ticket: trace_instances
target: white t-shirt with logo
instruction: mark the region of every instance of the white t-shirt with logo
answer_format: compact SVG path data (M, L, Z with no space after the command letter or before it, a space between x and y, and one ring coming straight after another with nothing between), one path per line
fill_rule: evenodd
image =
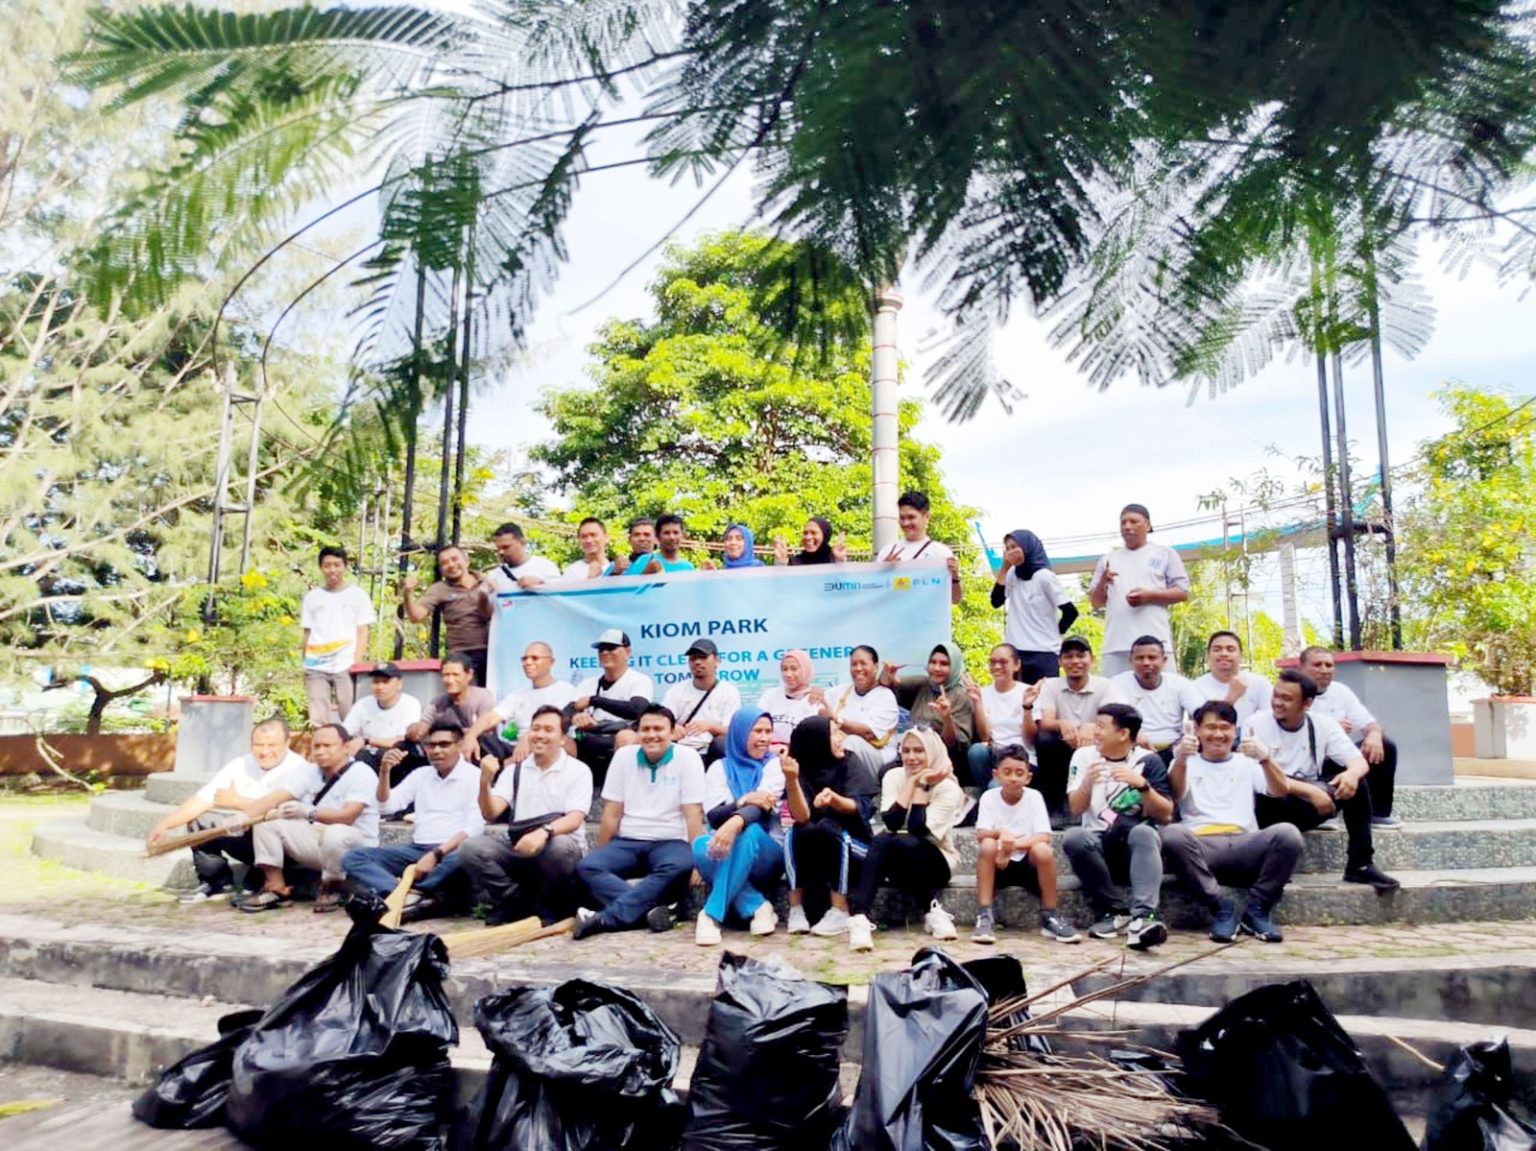
M1166 772L1160 757L1144 748L1132 747L1123 761L1110 761L1096 746L1085 746L1075 750L1069 762L1066 788L1069 795L1077 789L1084 775L1102 763L1110 770L1121 765L1143 773L1154 790L1167 794ZM1107 770L1102 777L1096 777L1089 794L1089 801L1080 819L1082 827L1102 831L1123 815L1145 815L1142 802L1131 802L1133 797L1125 797L1121 805L1116 802L1130 786L1107 776ZM1162 780L1162 788L1153 785L1156 780Z
M499 563L486 572L482 578L494 592L503 593L518 590L518 581L524 578L532 577L544 582L552 582L562 578L558 565L546 558L530 554L522 564L516 566Z
M1026 787L1018 803L1010 805L1005 801L1000 786L983 791L979 804L975 827L978 832L989 830L1010 832L1017 840L1040 834L1050 834L1052 829L1044 799L1039 791ZM1028 854L1026 850L1011 853L1010 862L1022 861Z
M917 559L946 561L954 557L953 551L945 544L929 539L913 541L902 538L880 552L879 560L883 562L899 562Z
M1251 671L1238 671L1237 676L1246 686L1246 690L1233 705L1240 725L1256 714L1269 713L1272 694L1272 684L1264 676ZM1193 681L1194 686L1205 700L1226 700L1231 685L1219 682L1214 673L1208 672Z
M318 811L342 810L350 803L362 803L363 810L351 825L363 837L365 846L378 846L380 820L376 792L378 781L376 774L365 764L354 760L349 762L336 782L326 790L326 777L317 765L305 762L306 772L295 774L294 782L303 788L302 792L289 791L300 801L314 804ZM326 794L317 800L322 789Z
M704 811L705 815L722 804L734 804L737 800L731 793L724 760L718 760L707 768L705 778L705 794ZM782 801L786 784L778 756L772 756L765 763L762 776L756 789L763 791ZM776 803L775 810L765 813L759 824L775 839L781 838L783 830Z
M522 691L512 693L502 698L495 706L494 710L502 725L497 734L509 723L515 723L520 736L528 731L534 713L539 707L550 706L562 709L580 695L577 686L567 681L555 680L542 688L529 687Z
M301 796L314 766L290 748L279 763L270 770L263 769L250 754L243 755L229 762L198 788L196 795L205 802L214 803L217 791L231 788L245 800L259 799L281 789L296 797Z
M990 730L990 743L995 746L1024 743L1024 709L1023 700L1027 685L1015 682L1006 694L999 692L994 684L987 684L980 689L981 700Z
M1315 717L1325 717L1338 721L1347 720L1353 727L1345 734L1357 745L1363 740L1368 726L1377 723L1376 719L1350 687L1335 680L1328 689L1315 697L1308 713Z
M794 728L805 718L818 714L820 708L806 695L791 699L780 685L766 689L758 698L754 705L768 713L774 724L773 740L775 744L787 745Z
M421 719L422 708L418 698L402 692L390 708L382 708L371 694L358 698L343 722L350 735L369 741L394 744L404 739L407 728Z
M1256 831L1255 796L1268 794L1268 782L1261 765L1250 757L1234 751L1226 760L1214 763L1201 756L1191 756L1187 761L1185 771L1185 793L1178 798L1180 822L1196 827L1212 825L1233 825L1247 832Z
M1137 679L1133 670L1114 676L1102 702L1128 704L1136 709L1142 718L1141 736L1154 745L1166 745L1180 739L1183 720L1207 701L1186 678L1176 673L1164 671L1156 688L1144 688Z
M1047 567L1035 571L1027 581L1018 579L1017 568L1010 570L1005 582L1005 641L1021 651L1058 653L1060 647L1059 608L1073 599L1053 571Z
M1297 731L1284 730L1270 711L1251 717L1245 728L1245 734L1270 752L1271 757L1289 777L1314 782L1320 778L1323 762L1331 760L1342 769L1359 756L1358 750L1335 720L1308 711Z
M648 701L654 701L654 685L650 677L630 667L612 685L600 692L601 674L590 677L577 685L576 698L582 698L595 696L600 694L608 698L623 699L642 697ZM633 722L626 717L618 716L604 710L597 705L587 709L596 721L610 721Z
M1137 638L1147 634L1160 639L1169 650L1173 647L1168 605L1150 603L1134 606L1126 601L1127 592L1137 588L1165 589L1179 587L1187 591L1191 585L1183 561L1173 549L1150 542L1135 550L1118 549L1101 558L1095 569L1092 584L1098 583L1107 567L1115 573L1115 579L1107 588L1103 650L1107 652L1128 652Z
M350 585L334 592L322 587L311 589L302 599L300 623L308 632L303 655L304 670L332 674L345 673L357 659L356 642L358 628L376 623L376 614L370 597L357 585Z
M509 805L509 823L548 814L564 815L575 810L583 813L583 823L574 830L560 836L576 843L584 853L587 847L585 820L592 804L593 780L591 771L587 764L561 750L551 767L541 769L531 755L521 763L521 784L517 783L517 767L509 764L504 767L491 792ZM514 786L517 790L515 809L513 805Z
M875 748L887 762L894 762L899 756L898 741L892 737L899 720L899 706L895 695L890 689L878 684L861 696L855 691L852 683L835 686L827 690L824 697L828 708L835 719L850 721L867 726L876 734L873 741L886 738L884 746Z
M718 678L713 690L699 688L691 679L671 685L660 702L672 711L678 725L696 722L715 724L725 727L741 705L739 690L732 684ZM708 749L714 737L706 732L685 737L678 742L702 753Z
M479 805L479 771L461 757L445 778L430 764L416 768L392 792L381 808L382 814L388 815L414 805L413 844L438 846L462 831L470 837L484 831L484 820Z
M690 748L672 743L670 758L653 769L648 762L642 764L643 749L637 744L615 750L602 790L603 801L621 803L623 807L618 837L648 841L687 839L687 825L681 808L686 804L704 805L706 792L704 767L700 755Z

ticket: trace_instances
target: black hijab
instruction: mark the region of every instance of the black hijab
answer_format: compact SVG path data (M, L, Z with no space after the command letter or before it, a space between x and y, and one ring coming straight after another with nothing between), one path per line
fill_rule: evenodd
M822 533L822 545L813 551L802 551L789 561L791 565L809 565L830 564L835 562L831 548L832 538L832 527L827 519L820 517L813 517L808 521L818 525Z
M823 716L810 716L800 721L792 730L789 745L789 753L800 766L801 789L809 801L824 788L830 788L842 795L846 780L846 760L835 757L832 753L830 737L831 720Z
M1015 541L1024 554L1024 561L1014 569L1014 574L1022 581L1028 581L1037 571L1050 569L1050 560L1043 544L1036 534L1028 530L1020 529L1008 532L1006 537Z

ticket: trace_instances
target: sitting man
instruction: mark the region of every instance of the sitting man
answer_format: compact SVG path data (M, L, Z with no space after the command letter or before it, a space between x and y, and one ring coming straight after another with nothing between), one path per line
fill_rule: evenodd
M499 562L497 567L486 573L484 579L492 592L501 593L529 589L561 578L560 568L554 562L531 552L521 527L512 521L496 527L493 537L493 546Z
M1393 814L1398 746L1384 735L1381 725L1349 686L1335 681L1335 662L1333 654L1327 648L1312 646L1303 650L1300 656L1300 670L1315 682L1318 692L1311 709L1312 716L1326 716L1335 720L1357 747L1370 767L1370 778L1373 825L1389 827L1399 826L1400 822Z
M289 747L290 731L285 721L277 715L256 724L250 737L251 752L225 765L151 829L147 841L152 845L164 839L174 829L185 825L194 832L224 825L230 833L193 848L193 860L200 886L180 897L184 904L225 897L234 881L229 859L246 864L245 886L251 890L260 884L260 873L254 869L254 848L250 824L275 805L302 794L312 766ZM235 815L214 814L215 808Z
M869 645L859 645L852 650L849 660L850 682L826 689L820 713L833 720L843 735L844 754L854 762L858 771L878 780L887 766L894 764L899 755L899 741L894 737L899 718L899 707L894 692L878 682L880 666L878 652Z
M1135 709L1143 720L1138 745L1159 753L1166 765L1172 760L1175 745L1183 732L1183 721L1206 701L1184 676L1166 670L1167 656L1162 641L1152 636L1141 636L1133 642L1130 657L1133 669L1112 678L1103 702L1126 704Z
M1204 700L1223 700L1233 705L1239 719L1239 726L1245 726L1250 717L1269 711L1272 684L1260 673L1241 670L1242 648L1241 640L1233 631L1221 630L1213 633L1207 643L1208 672L1193 681L1194 687Z
M379 819L376 800L377 776L368 766L349 756L347 730L339 724L326 724L314 730L311 745L314 766L301 794L276 806L277 818L264 820L253 827L254 861L264 876L263 890L239 904L242 911L255 913L279 907L290 900L292 893L284 874L284 861L320 871L321 887L313 907L317 914L333 911L340 906L344 876L342 857L354 848L378 846Z
M400 783L410 772L432 761L423 749L423 740L432 727L439 722L451 723L463 730L471 728L481 717L494 710L497 701L489 689L475 685L472 674L473 660L461 653L453 653L441 660L440 675L444 692L433 699L422 711L421 718L407 729L405 741L392 750L384 753L380 760L381 774L389 773L391 785Z
M1077 749L1093 746L1097 712L1109 687L1109 679L1092 674L1093 652L1088 641L1079 636L1069 636L1062 641L1060 648L1061 676L1038 680L1038 692L1032 710L1026 712L1025 739L1034 743L1038 765L1034 784L1046 799L1048 810L1057 813L1065 802L1069 764Z
M487 926L513 922L535 912L546 925L566 916L574 908L573 875L587 848L585 825L591 807L593 784L591 770L564 749L567 721L560 708L543 704L534 711L523 731L529 753L502 766L497 780L498 761L489 755L482 757L478 798L481 814L488 823L508 816L508 838L484 834L470 838L458 851L460 866L480 901L488 906Z
M1234 753L1237 731L1235 708L1222 700L1202 703L1193 714L1196 731L1179 739L1169 775L1180 818L1160 830L1167 863L1212 915L1211 939L1228 944L1242 931L1268 943L1284 939L1270 916L1299 860L1303 847L1302 833L1291 823L1279 823L1260 830L1256 815L1256 796L1283 797L1288 793L1286 775L1267 749L1250 740ZM1221 895L1218 883L1248 887L1247 903L1240 916L1233 901Z
M408 865L416 866L416 883L405 909L415 919L439 911L447 897L443 890L459 869L458 848L468 839L483 832L484 822L478 801L479 772L460 755L464 729L449 720L434 721L423 742L429 765L416 769L393 791L388 769L379 773L376 797L381 813L386 816L415 805L412 843L351 849L342 859L342 867L354 888L384 896L392 891Z
M481 715L467 730L464 754L469 758L480 758L491 757L493 772L503 762L519 763L530 753L529 726L536 711L547 706L563 709L577 698L577 689L571 682L556 679L553 674L555 658L552 648L547 643L536 641L526 647L521 659L521 668L530 685L526 690L510 694L497 703L492 710ZM567 736L564 740L567 752L575 755L575 744Z
M686 653L691 679L671 685L660 702L678 718L678 730L674 736L675 741L698 752L707 766L725 755L725 733L731 718L742 706L739 691L732 683L720 681L718 647L708 638L695 640Z
M1167 769L1158 755L1136 746L1142 721L1135 709L1123 704L1101 705L1095 723L1096 741L1073 754L1068 777L1069 812L1080 818L1080 825L1067 831L1062 848L1095 918L1088 933L1098 939L1111 939L1124 930L1129 948L1145 950L1165 942L1169 933L1158 914L1163 873L1162 844L1157 828L1173 819L1175 808ZM1113 895L1113 885L1129 882L1130 907Z
M577 872L599 911L580 908L573 938L580 939L598 932L630 929L645 921L653 931L669 931L676 920L669 905L685 896L693 869L692 844L704 831L705 769L696 751L671 742L676 717L662 705L652 704L639 716L639 745L617 748L602 788L603 810L597 848L578 864ZM633 886L625 880L640 878Z
M1245 730L1247 739L1267 749L1285 773L1290 793L1281 799L1261 799L1257 810L1261 827L1287 821L1305 832L1341 812L1348 836L1344 882L1370 885L1382 892L1397 890L1401 883L1375 866L1372 832L1373 770L1337 722L1324 715L1314 714L1316 687L1306 674L1289 668L1281 672L1273 689L1270 713L1251 717Z
M350 751L353 757L376 771L384 753L398 746L406 740L407 729L420 720L422 712L419 700L404 692L402 673L394 662L384 662L376 665L370 673L371 694L357 701L348 712L343 722L351 741Z
M631 643L626 633L617 629L607 629L594 642L601 674L577 684L577 697L565 707L577 745L577 755L598 775L606 768L615 748L635 742L633 724L654 699L654 684L649 677L629 666Z

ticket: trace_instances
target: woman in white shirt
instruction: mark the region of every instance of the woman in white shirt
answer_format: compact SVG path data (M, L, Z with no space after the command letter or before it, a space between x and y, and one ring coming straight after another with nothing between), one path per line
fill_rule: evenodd
M757 706L768 713L773 723L772 743L775 751L779 752L788 746L793 729L804 719L817 714L823 701L821 690L814 686L814 667L808 653L802 649L792 649L784 652L780 662L781 684L767 689L758 697Z
M1027 687L1017 679L1021 666L1018 652L1007 642L995 646L989 654L988 665L993 683L982 688L967 678L964 688L971 699L975 723L975 740L967 751L967 764L972 785L984 789L994 786L993 772L996 761L995 748L1026 744L1024 728Z

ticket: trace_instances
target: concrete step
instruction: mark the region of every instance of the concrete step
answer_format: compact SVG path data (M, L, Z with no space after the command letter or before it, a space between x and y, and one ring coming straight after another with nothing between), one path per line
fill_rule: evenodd
M37 826L32 843L33 854L75 868L160 887L189 888L197 885L190 850L184 849L149 859L145 854L143 837L127 837L99 830L90 826L90 815L48 821Z

